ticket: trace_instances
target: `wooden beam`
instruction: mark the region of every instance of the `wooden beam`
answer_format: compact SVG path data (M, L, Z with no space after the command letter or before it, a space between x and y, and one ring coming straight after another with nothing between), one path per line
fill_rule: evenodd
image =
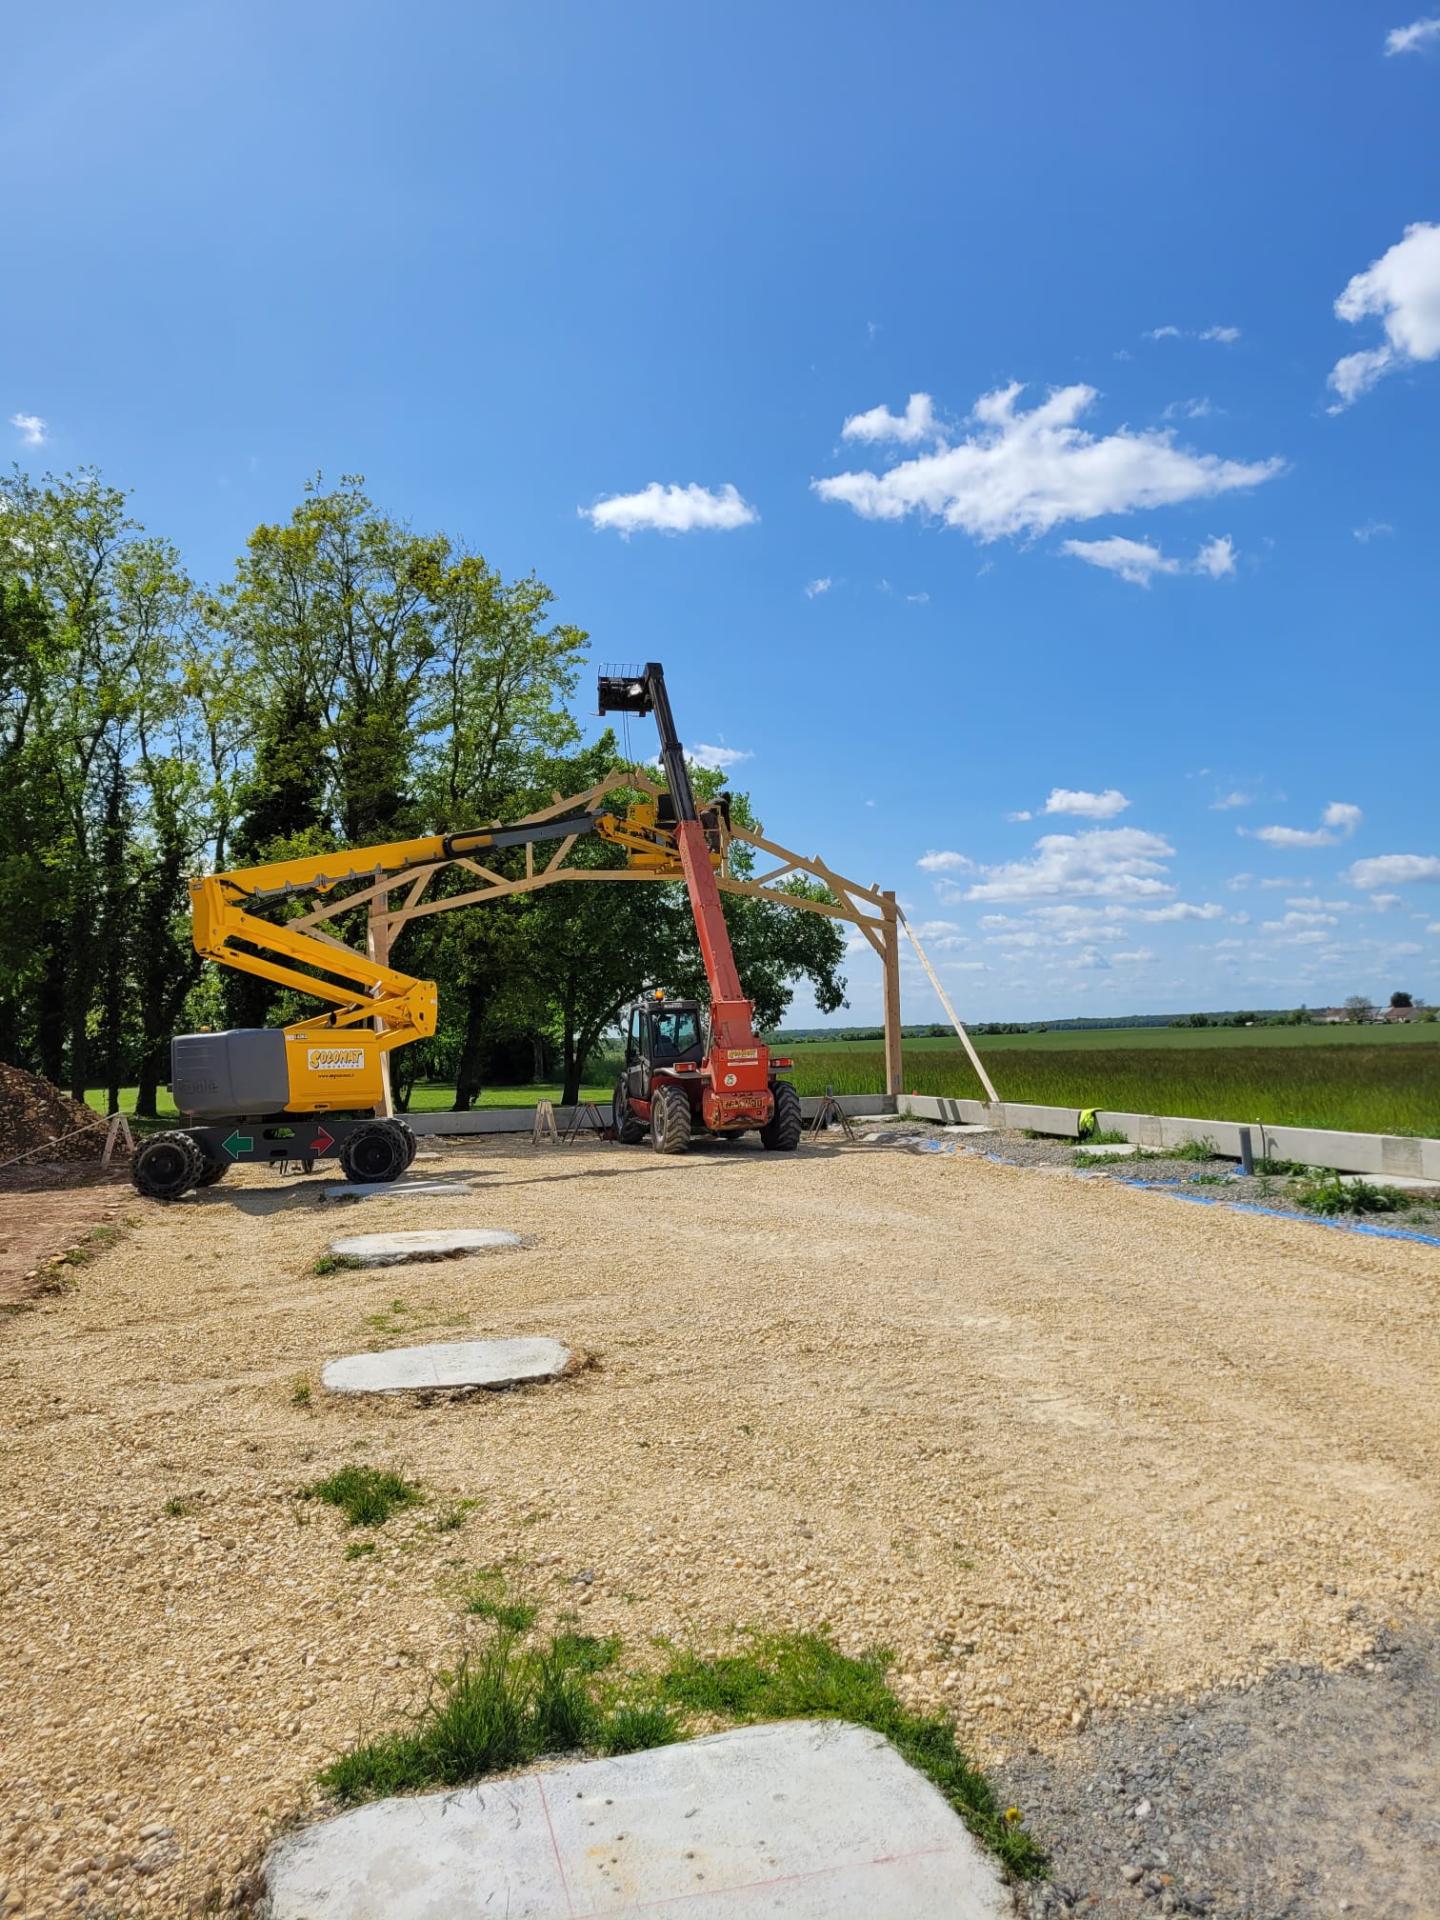
M963 1024L954 1009L938 977L903 911L899 915L919 959L945 1011L961 1040L990 1103L998 1104L999 1096Z
M895 1096L903 1091L903 1051L899 951L898 910L893 891L882 896L885 901L883 943L882 947L884 1043L886 1092Z

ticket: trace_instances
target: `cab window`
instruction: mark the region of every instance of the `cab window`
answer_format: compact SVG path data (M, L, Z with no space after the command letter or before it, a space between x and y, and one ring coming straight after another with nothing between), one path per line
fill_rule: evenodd
M654 1056L656 1060L675 1060L698 1055L700 1043L698 1019L695 1009L668 1011L652 1015L652 1029Z

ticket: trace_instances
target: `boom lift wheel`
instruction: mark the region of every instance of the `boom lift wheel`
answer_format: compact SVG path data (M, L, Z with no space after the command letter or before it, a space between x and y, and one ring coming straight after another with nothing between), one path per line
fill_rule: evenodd
M372 1184L393 1181L403 1173L408 1164L406 1135L394 1121L382 1120L358 1128L346 1138L339 1156L340 1167L347 1181L357 1184Z
M199 1183L205 1164L191 1137L180 1130L153 1135L139 1146L132 1160L132 1181L137 1191L146 1197L164 1202L176 1200Z
M773 1151L793 1151L798 1148L803 1130L803 1116L800 1098L793 1085L785 1080L774 1084L774 1108L771 1120L760 1131L763 1147Z
M678 1087L667 1085L656 1090L652 1098L651 1137L656 1152L674 1155L683 1154L689 1150L691 1131L691 1109L687 1097Z
M617 1082L612 1103L612 1118L617 1141L623 1144L632 1145L640 1143L644 1139L645 1127L630 1110L624 1075Z
M200 1162L200 1170L195 1182L196 1188L206 1188L212 1186L221 1180L228 1169L228 1162L208 1154L197 1144L196 1149Z
M413 1163L418 1147L418 1141L407 1121L397 1118L391 1123L398 1128L402 1134L406 1143L405 1171Z

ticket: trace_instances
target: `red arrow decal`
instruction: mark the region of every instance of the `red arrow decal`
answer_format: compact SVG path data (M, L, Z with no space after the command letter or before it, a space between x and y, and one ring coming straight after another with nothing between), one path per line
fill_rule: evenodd
M322 1126L311 1144L310 1152L319 1155L326 1153L335 1144L334 1139Z

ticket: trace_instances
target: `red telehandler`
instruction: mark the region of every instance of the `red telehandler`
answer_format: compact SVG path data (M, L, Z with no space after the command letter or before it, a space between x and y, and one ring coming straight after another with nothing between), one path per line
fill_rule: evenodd
M700 1009L696 1002L667 1000L661 993L634 1003L628 1011L625 1064L613 1097L616 1135L625 1144L639 1143L647 1129L658 1152L683 1153L695 1131L732 1135L757 1129L766 1148L792 1152L801 1140L802 1116L799 1098L790 1083L776 1079L768 1049L754 1031L752 1002L745 998L736 968L712 862L709 838L694 797L683 749L675 728L661 665L652 661L633 674L602 675L599 682L599 711L655 715L668 791L661 801L658 824L674 841L686 885L711 998L707 1045Z

